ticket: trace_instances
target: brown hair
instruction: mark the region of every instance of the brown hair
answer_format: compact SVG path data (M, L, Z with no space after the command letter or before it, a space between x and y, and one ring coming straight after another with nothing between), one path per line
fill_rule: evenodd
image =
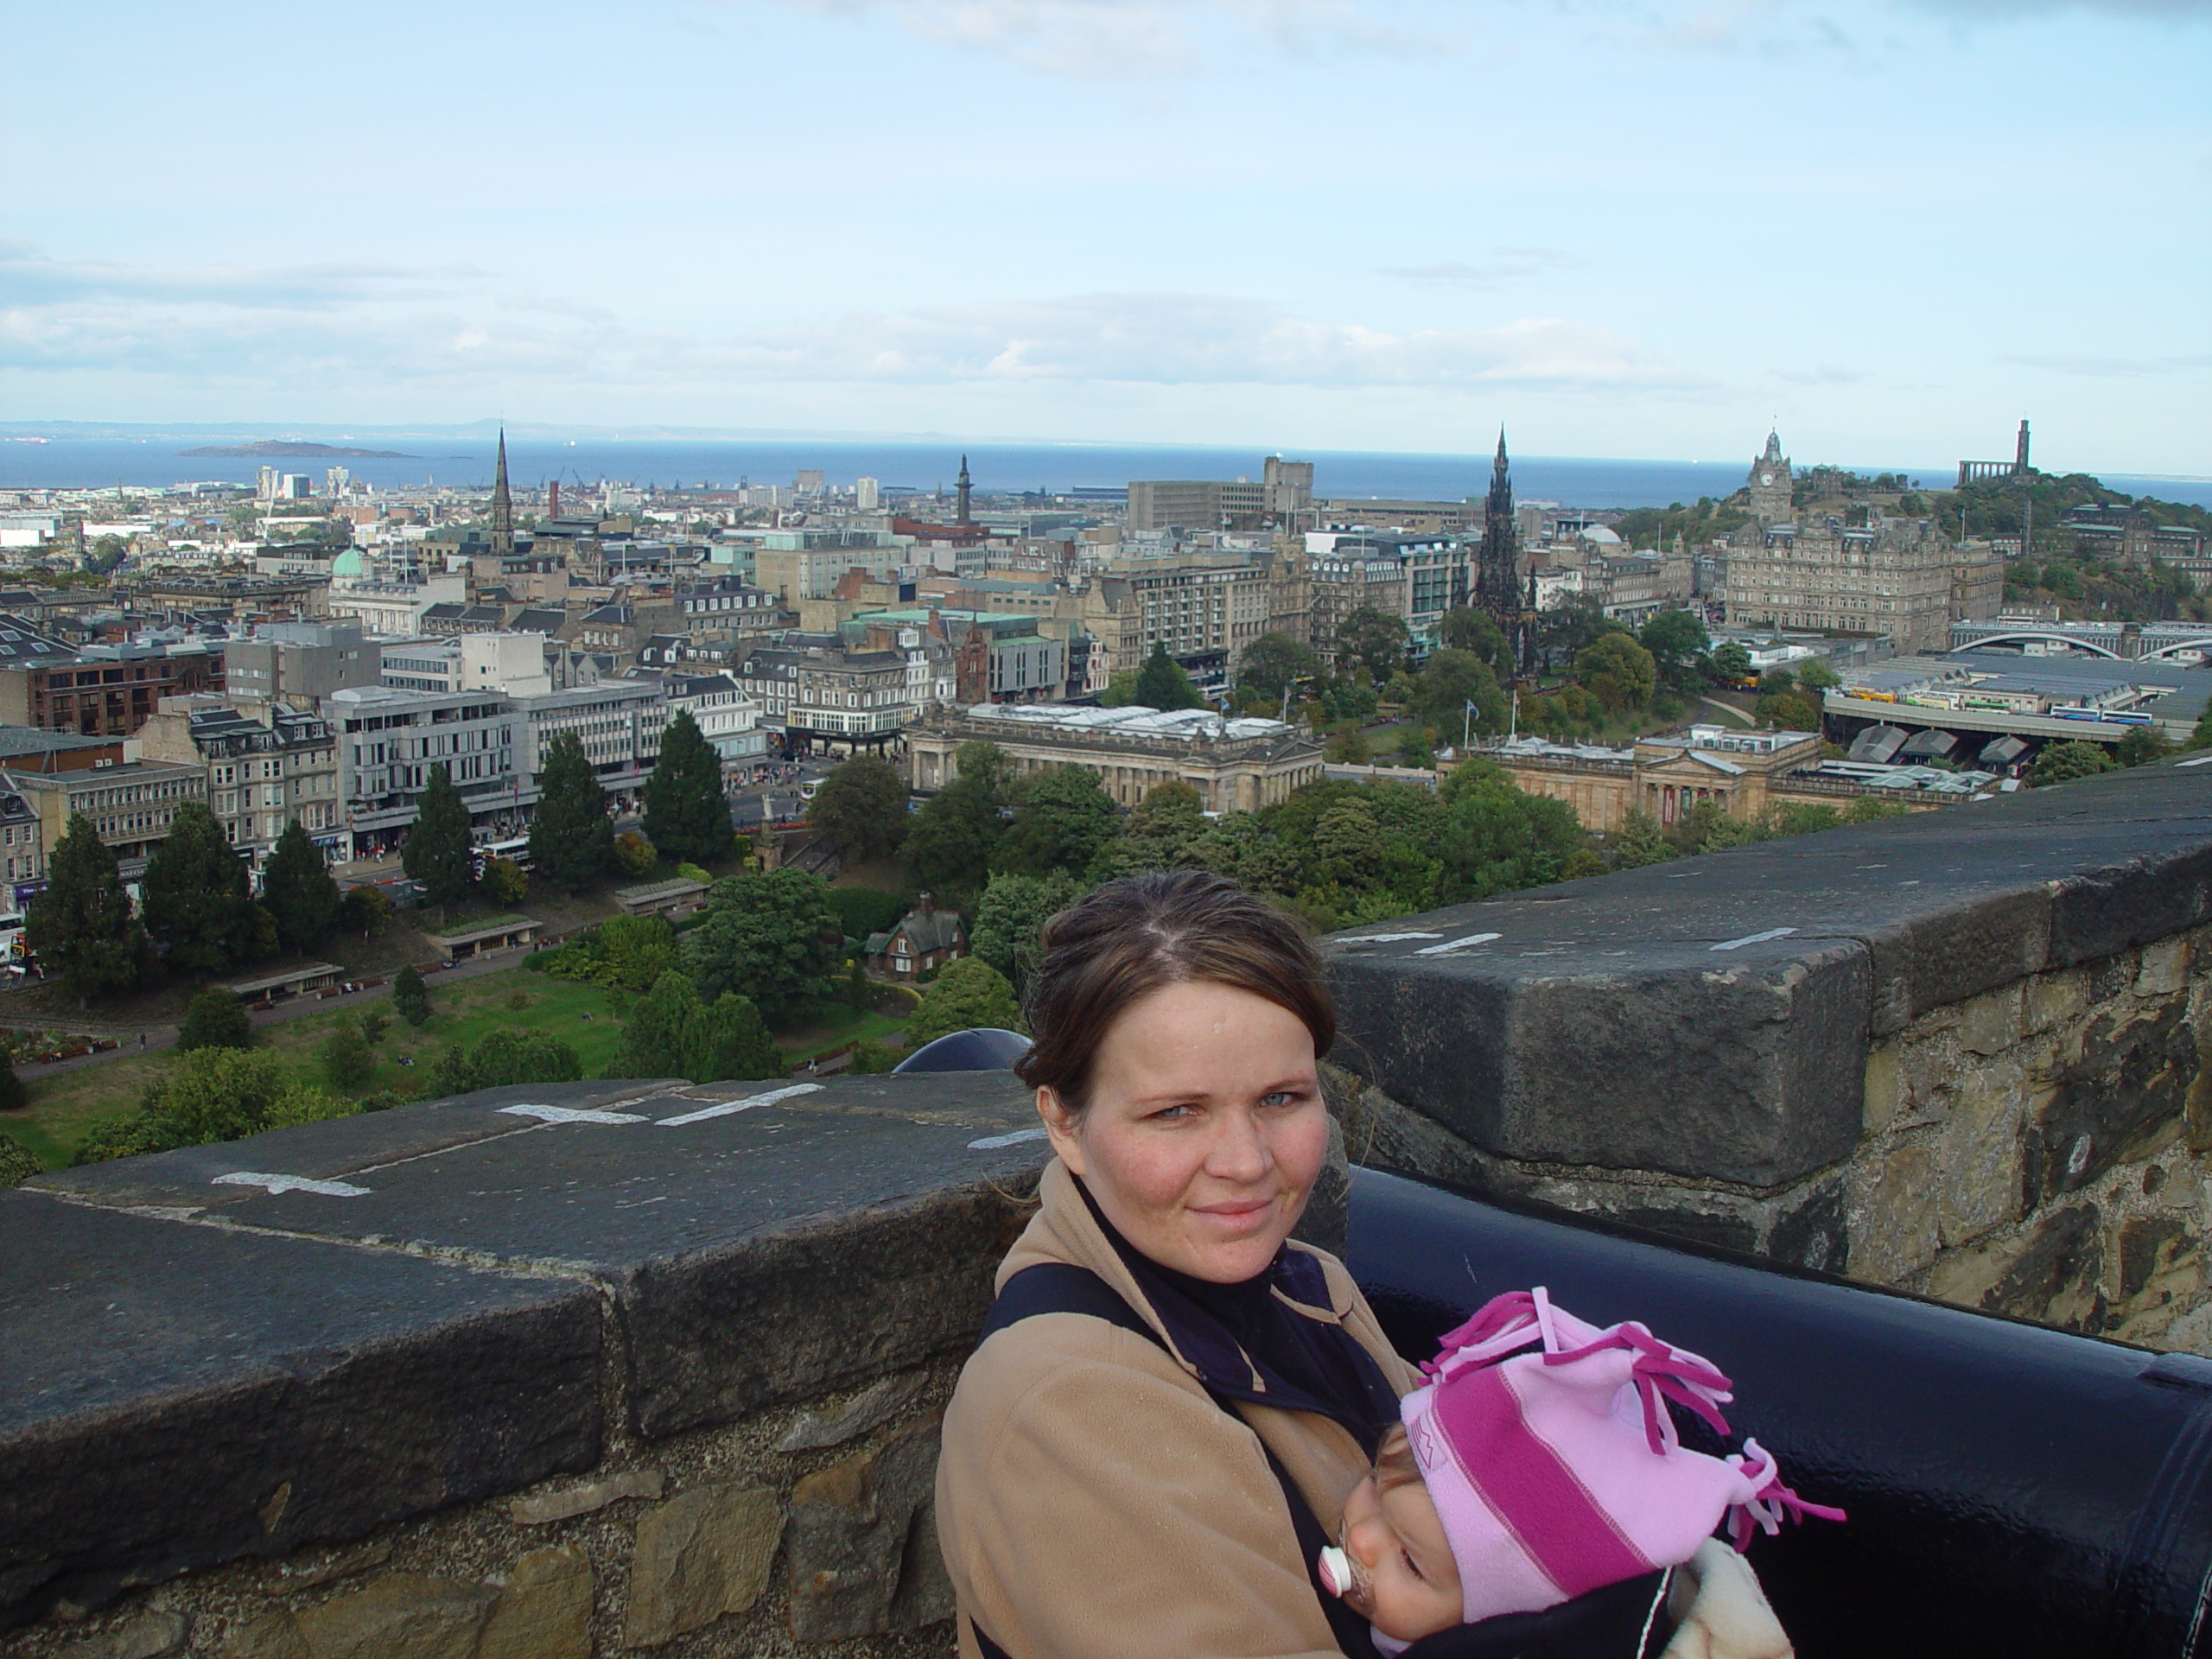
M1052 1087L1068 1112L1083 1111L1096 1051L1112 1027L1138 1000L1171 984L1195 982L1223 984L1273 1002L1297 1017L1312 1033L1316 1058L1326 1053L1335 1036L1335 1014L1319 954L1297 920L1226 878L1202 871L1151 872L1113 880L1051 918L1043 928L1041 959L1032 979L1027 1014L1036 1043L1013 1070L1032 1087Z
M1402 1421L1390 1423L1379 1443L1373 1470L1378 1495L1402 1486L1421 1483L1425 1478L1410 1448L1409 1437Z

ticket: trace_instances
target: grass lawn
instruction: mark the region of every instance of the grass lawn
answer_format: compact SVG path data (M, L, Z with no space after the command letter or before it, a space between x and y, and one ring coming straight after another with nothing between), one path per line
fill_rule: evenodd
M912 1018L911 1014L892 1014L872 1011L859 1014L842 1004L827 1011L820 1019L776 1037L777 1045L792 1063L801 1063L861 1039L880 1041L903 1029Z
M384 1013L389 1022L376 1048L380 1065L366 1091L391 1090L411 1097L427 1086L429 1068L448 1041L467 1047L493 1030L524 1024L550 1030L576 1049L587 1076L596 1076L612 1061L620 1039L619 1019L607 993L600 988L524 971L516 968L454 982L435 974L425 977L434 1014L418 1031L394 1016L388 999L260 1027L259 1042L302 1077L327 1087L315 1051L340 1021L355 1022L367 1007ZM0 1117L0 1133L19 1141L49 1168L64 1166L96 1120L134 1108L147 1086L175 1064L173 1050L120 1058L27 1083L31 1105L21 1114Z

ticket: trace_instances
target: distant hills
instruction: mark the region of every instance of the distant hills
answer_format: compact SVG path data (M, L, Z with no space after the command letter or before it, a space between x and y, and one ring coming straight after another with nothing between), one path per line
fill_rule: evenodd
M175 452L184 457L347 458L383 459L419 459L404 452L340 447L315 442L264 440L244 445L209 446Z

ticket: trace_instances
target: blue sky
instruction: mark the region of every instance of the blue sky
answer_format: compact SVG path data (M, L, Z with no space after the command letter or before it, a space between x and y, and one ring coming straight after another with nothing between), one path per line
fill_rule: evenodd
M78 0L11 11L10 109L0 128L0 420L400 423L476 419L1370 449L1480 450L1502 421L1528 454L1720 458L1751 454L1774 420L1797 458L1925 465L2008 452L2017 420L2034 416L2039 462L2113 471L2211 474L2212 0L639 0L162 6Z

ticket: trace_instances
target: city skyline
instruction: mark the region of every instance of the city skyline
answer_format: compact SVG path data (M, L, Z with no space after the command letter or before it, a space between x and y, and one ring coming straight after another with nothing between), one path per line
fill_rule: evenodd
M312 16L241 3L187 17L124 4L22 20L22 92L0 257L0 398L13 420L384 426L524 416L540 424L999 434L1008 439L1376 450L1470 448L1503 418L1528 454L1721 458L1779 421L1801 454L1925 458L1980 454L2031 411L2050 453L2088 471L2206 474L2197 401L2212 346L2194 289L2207 248L2212 135L2190 100L2139 96L2145 54L2185 86L2212 60L2205 4L1591 5L1567 11L1316 0L1172 5L1133 0L686 3L620 14L600 5L416 9ZM240 64L334 86L333 120L301 141ZM98 61L96 121L77 65ZM394 67L389 41L406 41L421 73Z

